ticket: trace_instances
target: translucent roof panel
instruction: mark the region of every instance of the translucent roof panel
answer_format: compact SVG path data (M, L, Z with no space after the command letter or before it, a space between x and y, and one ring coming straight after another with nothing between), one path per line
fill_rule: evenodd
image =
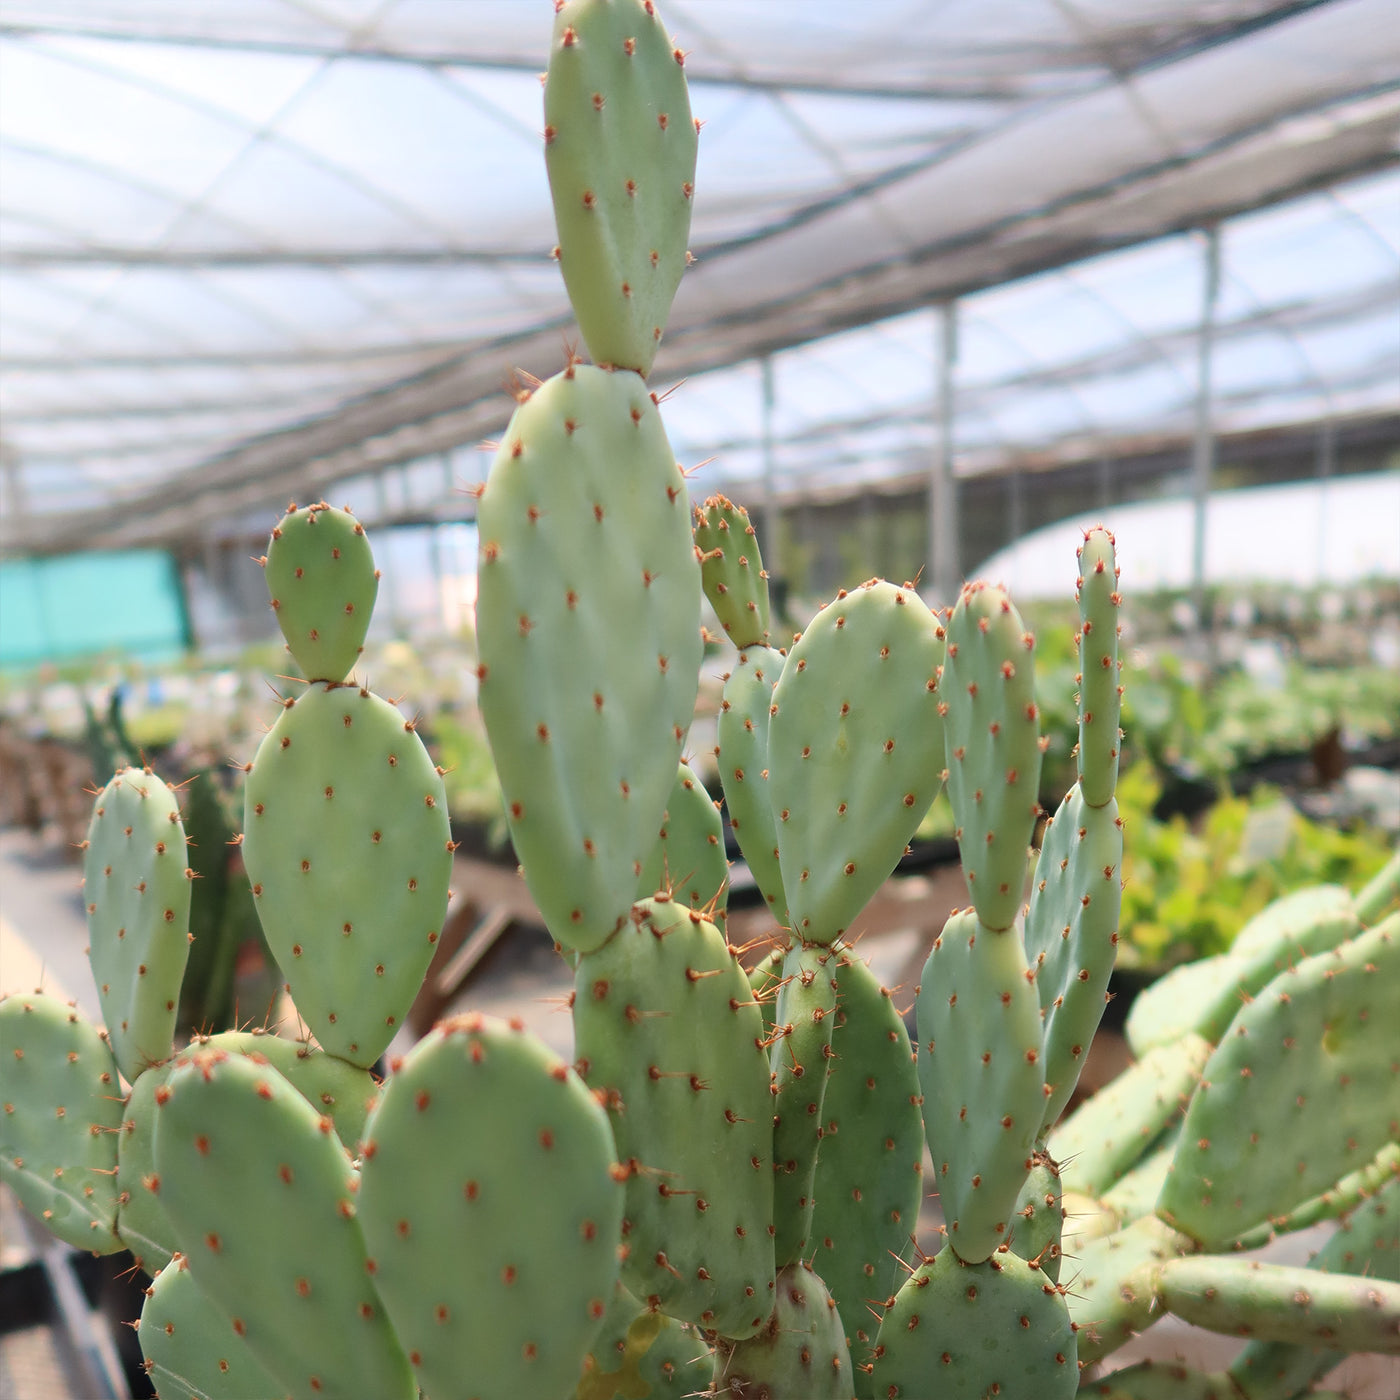
M1400 38L1390 0L944 0L813 6L806 0L662 0L663 15L683 52L702 131L692 246L698 260L683 282L654 378L691 380L668 410L678 442L729 480L761 469L758 355L775 353L776 431L788 483L894 470L932 441L933 303L959 299L959 469L978 472L1085 440L1179 432L1191 413L1203 273L1198 239L1184 231L1225 220L1219 361L1221 421L1239 426L1394 407L1395 346L1384 325L1396 305ZM0 396L4 547L16 550L193 539L246 512L469 443L500 429L512 370L551 373L576 331L550 251L555 238L541 148L540 83L553 17L547 0L4 0L0 5Z

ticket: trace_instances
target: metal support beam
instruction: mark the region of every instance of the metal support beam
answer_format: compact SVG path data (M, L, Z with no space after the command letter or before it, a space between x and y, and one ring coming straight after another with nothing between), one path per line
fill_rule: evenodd
M1192 553L1192 601L1199 627L1205 625L1205 569L1207 514L1215 462L1212 362L1220 281L1220 227L1213 225L1205 231L1203 300L1198 336L1198 384L1192 461L1194 503Z
M1019 541L1026 532L1025 517L1025 491L1024 474L1021 468L1017 467L1010 472L1007 480L1009 500L1008 512L1009 524L1007 544L1012 546Z
M1319 480L1319 496L1317 516L1316 555L1316 580L1318 584L1326 583L1327 563L1326 557L1329 507L1329 482L1335 471L1336 449L1336 424L1329 401L1327 416L1320 422L1317 449L1317 473Z
M955 602L962 582L958 554L959 531L954 463L954 420L953 371L957 355L957 303L947 301L938 307L936 330L936 380L934 412L937 427L933 460L931 465L928 502L929 581L935 604L949 607Z
M782 564L780 550L780 511L778 499L776 456L774 433L775 387L772 359L771 355L765 355L760 362L762 390L761 411L761 442L763 485L763 523L759 546L765 569L773 581L781 580Z

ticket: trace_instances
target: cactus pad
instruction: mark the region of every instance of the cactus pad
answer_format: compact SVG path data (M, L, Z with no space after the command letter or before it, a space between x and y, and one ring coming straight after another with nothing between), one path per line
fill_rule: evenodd
M113 1051L124 1076L132 1083L147 1065L165 1060L171 1052L180 989L188 957L191 890L186 859L186 840L175 793L151 771L129 768L116 774L96 799L84 849L84 885L89 937L89 957Z
M657 842L643 868L636 894L640 900L664 890L680 901L698 910L723 930L729 885L729 871L724 849L722 824L717 805L689 764L682 761L668 802Z
M388 1322L374 1288L354 1204L359 1178L329 1119L319 1114L276 1070L247 1056L206 1049L179 1057L157 1099L155 1159L161 1182L161 1197L202 1289L229 1317L260 1363L300 1400L356 1399L370 1394L389 1400L410 1400L416 1393L408 1362Z
M290 653L308 680L337 683L346 679L362 650L377 593L379 577L363 527L351 514L321 502L302 509L291 508L272 532L264 565L271 602Z
M1111 800L1116 785L1121 741L1120 719L1122 691L1120 676L1118 611L1121 605L1114 537L1101 526L1085 532L1084 541L1077 551L1080 572L1076 591L1081 625L1076 637L1079 667L1077 764L1080 788L1087 804L1099 808Z
M769 733L770 795L776 816L781 872L794 934L805 941L829 943L850 929L863 907L893 870L938 791L943 760L937 674L941 655L940 630L931 612L913 590L874 579L826 604L791 649L776 687Z
M557 8L545 90L545 154L558 233L561 271L584 339L595 363L649 373L686 261L699 131L692 120L681 52L673 46L653 5L639 0L571 0Z
M627 918L643 863L654 846L694 708L701 655L699 571L688 522L688 496L654 403L637 375L574 365L541 386L512 417L479 503L478 697L503 790L511 832L529 887L555 939L572 949L594 949Z
M645 1397L649 1400L685 1400L707 1387L712 1372L710 1349L694 1328L644 1306L619 1281L598 1334L584 1362L584 1370L571 1400L627 1400L631 1397Z
M1041 764L1039 712L1035 701L1033 639L1004 591L979 583L966 585L947 625L946 658L937 693L946 710L948 789L968 888L982 924L995 931L1010 928L1022 906L1028 848L1039 812L1038 793Z
M617 1276L623 1193L606 1115L571 1069L519 1026L475 1014L444 1021L408 1054L385 1088L366 1128L358 1209L378 1291L427 1394L496 1400L565 1395L602 1323Z
M444 785L416 732L390 703L360 688L314 684L287 706L260 746L246 782L244 858L268 943L292 990L298 1010L324 1049L362 1067L372 1064L395 1034L425 976L446 912L452 850Z
M966 1262L982 1262L1004 1241L1015 1222L1015 1206L1031 1164L1045 1096L1039 1008L1018 932L989 930L970 908L950 916L923 969L917 1011L919 1079L923 1089L925 1129L950 1242Z
M1016 1254L1000 1249L980 1264L965 1264L947 1247L907 1278L885 1315L874 1354L871 1393L894 1400L926 1400L934 1394L961 1397L997 1396L999 1400L1069 1400L1079 1388L1076 1341L1063 1293Z
M703 589L725 633L739 650L769 644L770 600L756 535L746 511L719 494L695 508L694 540L700 562Z
M122 1097L117 1066L106 1037L83 1019L72 1006L38 992L0 997L0 1175L27 1209L56 1235L75 1248L102 1254L118 1251L124 1246L115 1233L117 1134L122 1114Z

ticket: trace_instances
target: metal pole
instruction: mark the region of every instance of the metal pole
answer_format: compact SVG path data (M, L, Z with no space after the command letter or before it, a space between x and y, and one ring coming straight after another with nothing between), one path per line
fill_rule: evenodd
M1329 482L1335 468L1335 421L1331 415L1329 405L1329 412L1320 425L1318 445L1318 459L1319 495L1317 517L1316 563L1317 584L1325 583L1327 573L1326 544L1328 528Z
M1194 504L1192 554L1192 600L1198 626L1205 626L1205 565L1207 512L1215 461L1215 441L1213 415L1212 357L1220 279L1220 241L1218 225L1206 229L1203 300L1198 338L1198 382L1193 457Z
M761 359L762 392L761 433L763 484L763 525L760 549L765 568L773 581L779 580L782 572L779 536L780 524L774 432L775 386L771 354Z
M954 425L953 370L957 354L957 307L955 302L945 302L938 308L936 342L937 365L935 407L937 433L930 475L928 536L930 584L935 602L943 607L955 603L961 582L958 554L958 520L956 486L954 474Z
M1009 505L1009 529L1007 543L1012 546L1019 541L1025 533L1025 497L1023 474L1019 466L1012 470L1008 479Z

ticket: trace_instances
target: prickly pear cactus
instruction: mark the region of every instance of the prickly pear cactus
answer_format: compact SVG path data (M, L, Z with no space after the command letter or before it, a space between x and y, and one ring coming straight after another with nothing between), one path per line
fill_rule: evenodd
M710 797L704 785L688 763L680 763L657 841L643 869L637 888L637 899L647 899L660 890L700 911L723 931L729 886L729 869L724 849L722 824L717 803Z
M132 1082L146 1066L165 1060L171 1052L180 989L189 953L190 872L187 864L185 834L175 793L150 769L127 768L116 774L97 798L84 847L84 886L89 936L89 956L113 1050L123 1074Z
M545 88L545 154L559 239L558 258L573 309L595 363L649 374L686 263L699 130L692 119L681 51L672 43L651 0L572 0L557 7Z
M770 599L755 531L745 510L721 495L712 496L695 509L694 539L701 568L703 589L725 633L739 650L769 645Z

